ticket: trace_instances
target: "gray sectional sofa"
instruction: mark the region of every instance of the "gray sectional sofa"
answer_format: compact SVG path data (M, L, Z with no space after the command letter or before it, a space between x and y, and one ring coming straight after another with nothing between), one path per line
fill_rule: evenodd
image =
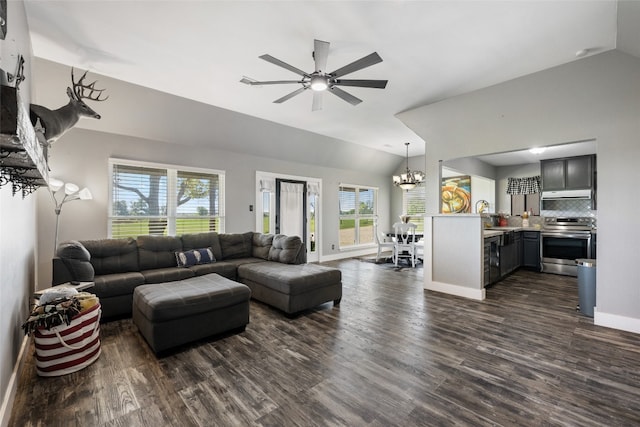
M66 242L61 244L53 261L53 284L72 282L92 281L96 284L90 291L99 297L102 307L103 319L131 316L134 291L137 286L182 281L194 277L217 274L250 287L252 298L291 314L331 301L338 305L342 295L341 273L339 269L313 264L307 264L305 247L299 237L248 232L239 234L209 232L177 236L140 236L136 238L91 240ZM182 254L182 260L189 258L193 260L193 250L209 249L213 262L197 263L190 262L178 267L177 254Z

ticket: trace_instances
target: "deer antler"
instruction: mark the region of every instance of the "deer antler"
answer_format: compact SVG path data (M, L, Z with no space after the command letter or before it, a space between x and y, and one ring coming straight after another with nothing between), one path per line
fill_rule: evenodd
M87 84L83 83L84 80L88 72L88 70L84 72L80 79L76 83L74 76L74 70L72 66L71 75L73 86L73 91L76 96L78 100L83 99L87 99L95 101L103 101L109 98L107 96L101 99L102 94L105 89L96 89L95 85L97 81ZM95 92L97 95L93 96ZM87 95L86 91L89 91Z

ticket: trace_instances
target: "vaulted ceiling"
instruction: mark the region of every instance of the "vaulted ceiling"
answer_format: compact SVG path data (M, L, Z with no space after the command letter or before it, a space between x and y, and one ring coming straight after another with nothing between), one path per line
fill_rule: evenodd
M572 61L588 56L615 48L640 57L640 2L628 1L338 1L79 1L75 0L47 1L25 0L34 56L218 107L398 155L404 155L404 142L411 142L411 156L424 153L423 141L395 117L397 113ZM266 53L307 72L314 69L312 54L314 38L330 42L327 69L333 70L376 51L384 61L349 75L344 78L390 80L385 89L343 88L364 101L356 107L331 94L326 94L322 111L312 111L309 90L279 105L272 102L296 89L298 85L247 86L239 82L244 75L259 80L295 80L298 75L258 58Z

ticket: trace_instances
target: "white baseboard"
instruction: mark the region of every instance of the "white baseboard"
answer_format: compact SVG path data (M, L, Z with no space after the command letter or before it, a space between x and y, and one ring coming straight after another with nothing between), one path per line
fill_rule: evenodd
M594 308L594 324L600 326L612 328L634 333L640 333L640 319L623 316L607 313L597 311L597 307Z
M476 300L484 300L486 296L486 292L484 288L480 289L475 289L451 284L432 281L430 282L425 281L424 289L453 295Z
M23 364L25 355L29 340L29 336L25 335L11 376L5 392L0 410L0 427L7 427L12 414L13 405L16 395L18 380L18 376Z
M376 254L377 252L377 248L365 248L357 250L346 250L335 254L327 255L322 255L320 258L320 262L324 262L344 259L348 258L357 257Z

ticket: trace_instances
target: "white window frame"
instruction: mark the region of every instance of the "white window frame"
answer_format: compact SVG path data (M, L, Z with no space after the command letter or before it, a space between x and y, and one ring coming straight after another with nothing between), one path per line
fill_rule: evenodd
M410 222L415 223L417 227L416 231L420 232L424 232L424 218L426 211L426 188L424 183L410 190L403 190L402 209L402 214L410 216ZM409 200L422 200L422 212L409 212L408 209Z
M167 194L176 194L178 172L200 173L210 175L218 175L219 179L219 216L218 214L220 228L218 232L223 233L225 230L225 171L221 170L190 167L169 164L114 158L109 158L108 165L108 174L109 178L108 189L108 237L112 238L112 222L117 216L113 215L113 186L114 178L113 174L115 165L145 168L162 169L167 171ZM167 235L174 236L176 232L176 221L179 217L177 214L177 200L173 197L169 197L167 201Z
M338 211L339 221L343 220L353 219L355 228L355 242L351 245L342 245L340 242L340 237L338 234L339 250L347 250L376 246L376 240L374 235L372 242L360 243L360 219L371 219L373 228L373 232L375 235L376 230L378 207L379 187L342 183L340 183L338 189L338 203L340 203L340 192L342 188L354 189L356 198L355 203L354 215L344 215L340 214L340 206ZM358 212L360 190L374 190L373 213L364 215ZM340 233L340 227L338 224L338 233Z

